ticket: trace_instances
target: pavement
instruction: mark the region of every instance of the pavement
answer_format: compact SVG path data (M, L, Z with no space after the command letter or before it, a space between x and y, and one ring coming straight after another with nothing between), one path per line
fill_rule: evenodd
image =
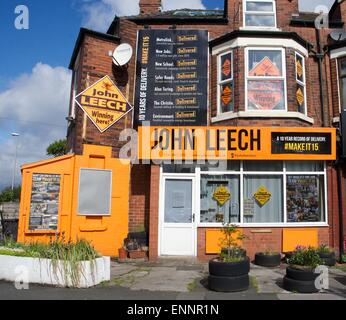
M30 284L29 290L17 290L12 283L0 281L0 300L49 300L54 299L63 300L96 300L100 299L109 300L227 300L346 300L346 272L333 268L329 269L329 289L316 294L299 294L286 291L282 288L282 279L285 274L285 264L280 267L269 269L251 265L250 278L251 285L247 291L232 293L221 293L208 290L207 286L208 264L189 258L162 258L155 262L142 261L121 263L112 260L111 267L111 281L103 283L96 287L87 289L75 289L50 287Z

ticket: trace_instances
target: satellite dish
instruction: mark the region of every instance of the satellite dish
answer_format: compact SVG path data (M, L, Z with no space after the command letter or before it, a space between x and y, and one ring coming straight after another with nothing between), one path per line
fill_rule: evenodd
M112 58L115 65L119 67L122 66L126 65L130 60L132 56L133 52L132 46L126 43L125 43L120 45L114 50Z
M346 32L342 30L336 30L338 31L334 31L330 33L330 37L334 40L337 41L341 41L346 40Z

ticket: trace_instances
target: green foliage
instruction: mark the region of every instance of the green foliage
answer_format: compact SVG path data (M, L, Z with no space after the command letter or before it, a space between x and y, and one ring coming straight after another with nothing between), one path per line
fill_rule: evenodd
M50 259L55 275L63 272L65 275L65 283L70 283L74 286L77 286L82 272L80 262L85 261L91 262L91 267L94 268L94 260L100 256L89 242L80 238L74 243L70 241L65 242L63 237L59 237L57 236L55 240L51 239L49 244L38 243L22 244L17 243L10 239L6 239L0 245L0 254L24 257L30 257L44 259Z
M244 256L242 254L243 250L237 243L247 237L239 230L238 226L231 224L225 224L221 230L223 234L223 238L221 238L219 244L221 248L228 251L220 254L220 260L226 262L238 262L244 260Z
M313 269L322 264L323 263L321 259L317 250L317 249L310 247L307 248L302 246L298 246L294 252L292 253L292 257L287 262L291 265L306 267Z
M322 253L330 253L334 252L334 249L333 249L328 246L324 244L321 245L317 248L317 252Z
M346 263L346 254L343 254L341 257L341 261L342 263Z
M14 187L13 191L13 193L11 187L6 187L5 190L4 188L0 194L0 203L4 202L19 201L20 199L21 190L21 186Z
M62 156L66 154L67 154L67 140L65 139L63 140L58 140L49 145L46 150L47 154L47 155L55 157Z

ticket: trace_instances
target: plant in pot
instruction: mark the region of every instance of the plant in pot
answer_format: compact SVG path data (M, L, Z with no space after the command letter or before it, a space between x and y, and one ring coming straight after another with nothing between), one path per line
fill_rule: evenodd
M280 266L281 262L281 254L270 249L267 249L263 252L259 252L255 254L255 264L260 266L267 267L276 267Z
M315 271L316 267L322 264L322 261L317 250L311 247L305 248L307 247L299 246L292 253L288 261L289 264L286 269L286 275L283 280L283 285L284 289L289 291L301 293L314 293L320 291L316 286L315 282L317 278L320 274Z
M242 291L248 289L249 283L250 259L246 255L246 251L239 246L238 242L245 238L244 234L238 229L236 225L226 224L222 229L223 237L221 240L221 252L219 257L209 261L209 271L208 284L210 290L222 292L227 292Z
M317 251L319 255L322 260L323 264L327 266L334 266L336 263L336 257L335 250L331 248L326 245L322 244L317 249Z

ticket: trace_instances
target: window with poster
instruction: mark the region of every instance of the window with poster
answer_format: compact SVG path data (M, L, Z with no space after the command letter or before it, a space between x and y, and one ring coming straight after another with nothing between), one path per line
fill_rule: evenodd
M277 111L287 111L286 77L285 50L276 48L246 48L245 52L246 56L246 111L260 111L264 112Z
M341 110L346 110L346 57L341 57L343 58L338 59L338 68L339 80L340 100Z
M305 61L304 57L300 54L296 52L295 55L296 78L296 95L297 111L301 113L306 114L307 113L306 94L306 84L305 65Z
M226 53L219 55L218 58L218 114L221 114L234 111L234 92L233 69L233 52L231 51Z

